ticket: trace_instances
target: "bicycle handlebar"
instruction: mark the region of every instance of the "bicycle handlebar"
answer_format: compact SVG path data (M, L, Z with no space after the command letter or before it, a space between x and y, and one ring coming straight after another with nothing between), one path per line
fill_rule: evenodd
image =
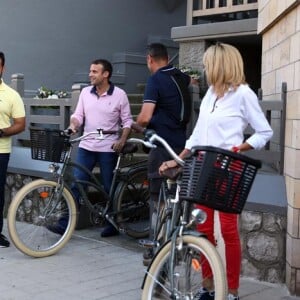
M171 147L166 141L165 139L156 134L154 130L148 129L145 128L135 123L133 123L131 127L133 129L139 133L141 133L145 136L145 140L140 139L136 138L132 138L128 139L128 142L134 142L141 143L147 147L149 148L153 148L158 147L153 143L155 142L159 142L168 152L171 156L180 166L184 166L184 160L183 160L175 153Z
M101 140L105 139L104 135L109 135L116 134L119 132L115 130L104 130L100 128L98 129L96 129L96 131L89 132L82 135L78 137L71 140L70 139L70 143L80 142L82 140L91 135L99 135L95 138ZM64 132L65 135L70 136L73 131L69 128L67 128Z

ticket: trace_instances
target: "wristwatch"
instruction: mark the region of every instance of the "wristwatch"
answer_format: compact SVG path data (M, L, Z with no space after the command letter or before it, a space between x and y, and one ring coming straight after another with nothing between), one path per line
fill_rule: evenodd
M4 136L4 132L1 128L0 131L0 138Z

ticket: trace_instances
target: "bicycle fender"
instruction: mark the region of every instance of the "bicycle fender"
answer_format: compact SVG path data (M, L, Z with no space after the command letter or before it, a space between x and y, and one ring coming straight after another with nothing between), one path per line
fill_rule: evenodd
M147 172L147 166L145 165L138 165L140 166L135 166L128 169L124 174L126 174L126 176L128 176L134 173L143 171Z
M48 176L41 178L45 180L47 181L56 182L57 182L57 180L54 176L50 175Z
M127 178L127 179L134 175L136 173L142 172L146 172L147 174L147 166L143 165L139 165L129 169L125 172L121 174L121 178ZM128 184L126 180L121 180L121 181L117 183L113 196L113 203L116 203L117 200L121 189L122 189L124 184Z
M145 282L152 264L156 257L167 243L171 242L171 239L173 238L169 238L160 248L155 254L148 267L146 271L142 282L141 289L145 288L144 287ZM199 232L192 230L188 230L183 233L184 236L188 235L191 235L195 237L202 237L207 238L205 234L201 232Z

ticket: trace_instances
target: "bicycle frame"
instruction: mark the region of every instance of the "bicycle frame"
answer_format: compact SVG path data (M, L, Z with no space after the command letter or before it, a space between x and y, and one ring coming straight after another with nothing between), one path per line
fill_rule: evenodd
M154 262L155 258L167 243L171 240L172 242L172 248L170 262L171 262L170 267L171 270L174 270L174 264L173 266L175 247L182 248L182 241L180 241L180 238L185 235L191 235L197 237L206 237L205 234L191 229L195 223L195 219L189 220L190 216L190 212L192 205L191 203L186 201L180 202L179 197L179 182L177 182L176 194L175 198L171 200L172 204L167 208L171 210L171 216L168 216L170 219L169 225L167 220L167 230L166 234L167 238L162 245L159 245L158 249L155 253L153 258L150 263L144 276L142 284L142 289L143 289L145 281L148 275L153 262ZM164 218L160 225L164 225L165 221ZM172 279L171 284L174 285L173 278ZM179 243L177 242L179 237Z
M69 134L58 130L37 129L33 128L31 137L33 141L32 152L35 159L52 162L49 166L49 170L52 174L51 178L36 179L23 186L16 194L8 209L8 228L11 239L17 248L25 254L34 257L45 257L54 254L65 246L71 237L77 223L78 211L72 187L77 187L76 194L76 200L82 198L89 210L91 223L95 225L107 220L119 230L134 238L144 238L148 233L149 229L148 202L149 198L146 180L146 165L142 162L132 163L123 168L120 164L121 158L127 154L136 152L138 145L125 145L121 152L113 175L114 179L110 194L105 192L100 180L90 170L71 160L71 155L73 148L72 144L81 140L93 133L86 134L69 142ZM74 178L73 172L75 167L89 176L82 180ZM94 202L90 196L93 192L97 192L97 198ZM95 137L101 136L102 131L98 130ZM114 215L118 217L113 220ZM114 211L111 213L111 206Z
M70 179L73 185L75 185L79 192L80 197L91 213L97 214L107 219L118 229L118 225L114 222L113 217L118 213L113 211L108 213L108 211L111 206L114 199L116 190L118 183L122 181L127 182L128 176L130 173L139 169L145 169L146 165L146 159L135 163L125 165L121 167L121 161L126 155L130 155L133 153L119 153L116 165L113 172L113 178L109 194L105 191L100 181L95 174L84 166L71 160L73 149L73 145L91 134L99 134L99 139L104 139L102 131L98 131L96 132L92 132L74 139L70 141L70 147L62 164L61 171L59 174L60 167L58 163L50 163L49 168L52 172L52 181L54 179L58 182L60 187L66 187L71 191L71 187L68 183L68 181L65 177L68 168L77 168L84 172L89 178L89 180L79 180L74 177L73 173L70 174ZM106 203L104 209L100 212L90 201L88 197L88 193L85 188L86 186L93 188L100 193ZM60 188L61 192L64 188ZM122 211L123 213L127 211Z
M152 277L150 270L156 259L164 249L164 246L171 242L169 265L170 274L174 274L175 270L175 250L183 248L183 238L185 235L197 237L204 237L206 238L204 234L190 229L197 222L205 222L206 218L206 215L199 212L193 214L190 220L190 211L192 206L191 202L186 201L182 201L179 199L180 179L176 179L176 194L174 199L166 199L164 194L163 197L165 200L165 210L171 210L171 216L169 216L167 211L160 227L162 227L165 223L167 227L165 237L166 235L167 240L165 240L163 245L155 245L160 246L156 252L146 271L142 284L142 289L143 289L148 276ZM171 148L166 141L153 132L142 131L145 135L147 144L153 145L156 141L160 142L169 153L176 161L179 165L183 166L184 162ZM170 281L170 299L176 299L175 284L175 276L171 276L167 279ZM159 228L155 235L158 235L161 228ZM162 193L164 193L164 189L163 189ZM167 220L168 217L171 220ZM135 141L138 142L137 138Z

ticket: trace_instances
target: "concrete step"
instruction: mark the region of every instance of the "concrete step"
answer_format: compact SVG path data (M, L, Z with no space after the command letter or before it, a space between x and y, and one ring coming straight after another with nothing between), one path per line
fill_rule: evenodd
M143 98L143 94L139 94L131 93L127 95L130 103L131 108L131 112L134 120L136 120L137 115L139 114L141 109Z
M130 93L128 95L129 102L134 104L135 103L139 104L142 103L143 98L143 94L137 93L138 94Z
M131 102L130 108L131 106L131 111L132 115L136 116L140 113L141 109L141 106L143 105L139 104L132 104Z

